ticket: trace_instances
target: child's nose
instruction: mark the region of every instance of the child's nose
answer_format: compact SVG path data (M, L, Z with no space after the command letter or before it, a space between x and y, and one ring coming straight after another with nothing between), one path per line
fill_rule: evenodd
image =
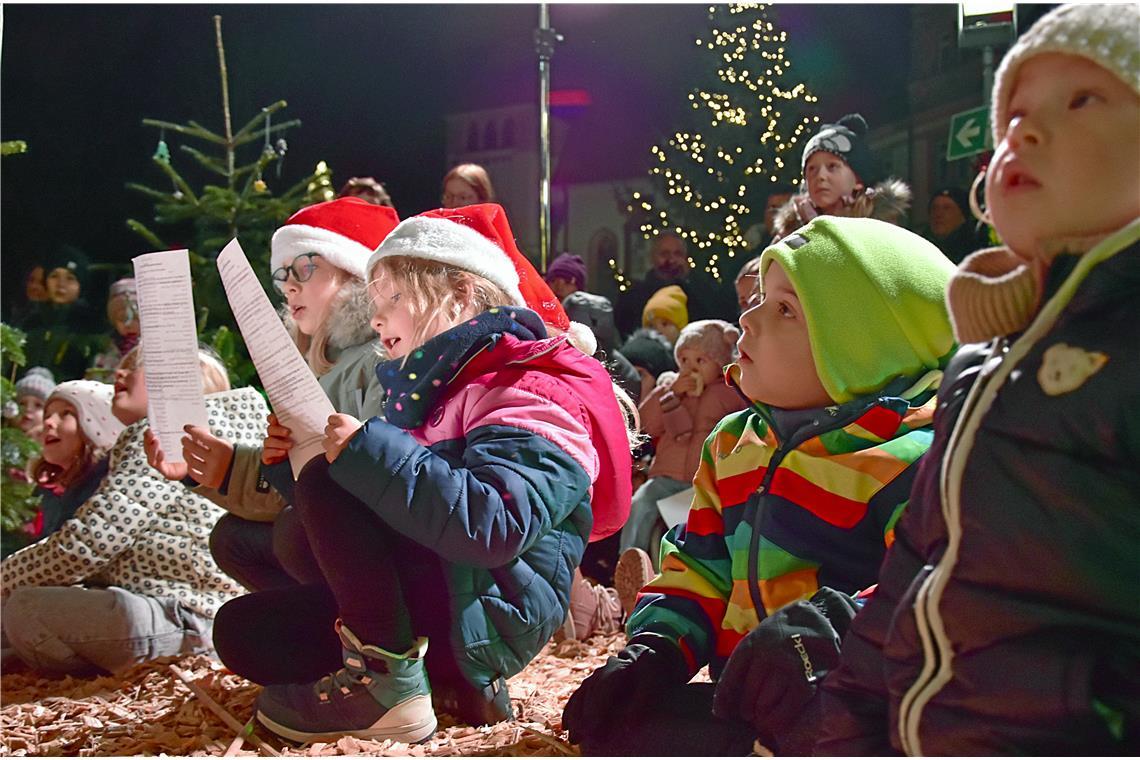
M1018 116L1011 122L1007 134L1007 140L1012 147L1019 147L1023 145L1037 145L1041 140L1043 135L1039 126L1036 121L1025 116Z

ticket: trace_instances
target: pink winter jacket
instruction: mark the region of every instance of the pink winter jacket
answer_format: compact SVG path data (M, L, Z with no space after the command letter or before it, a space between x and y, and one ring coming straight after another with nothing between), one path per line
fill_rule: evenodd
M658 386L643 400L639 407L643 431L653 439L656 453L648 474L649 478L664 477L687 482L691 481L698 467L704 442L716 424L726 415L744 409L748 403L733 389L722 381L709 385L700 397L673 394L671 387Z

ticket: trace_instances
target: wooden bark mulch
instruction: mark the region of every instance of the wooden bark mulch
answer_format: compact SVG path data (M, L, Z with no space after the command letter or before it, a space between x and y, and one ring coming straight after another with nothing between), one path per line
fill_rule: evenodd
M219 756L226 754L245 756L262 754L248 741L237 747L237 732L219 717L170 669L172 663L242 724L252 717L259 687L226 670L219 662L201 654L182 658L165 658L133 668L115 676L51 679L24 668L0 675L0 756L113 756L146 755ZM508 681L516 720L479 728L458 724L448 715L439 715L440 728L429 741L418 745L358 740L347 736L334 743L318 743L299 747L287 743L255 722L253 733L282 756L370 755L374 756L577 756L579 750L568 743L560 721L565 702L581 681L626 643L624 633L602 634L583 642L549 643L525 670Z

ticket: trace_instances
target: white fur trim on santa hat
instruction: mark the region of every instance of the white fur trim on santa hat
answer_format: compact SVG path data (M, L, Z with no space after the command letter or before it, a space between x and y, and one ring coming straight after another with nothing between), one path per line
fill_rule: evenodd
M503 289L514 301L513 305L523 306L527 305L519 289L519 276L509 256L491 240L470 227L446 219L418 216L403 220L385 239L367 261L366 278L370 278L373 268L379 259L394 256L404 256L442 262L481 276Z
M318 253L330 263L356 277L365 279L368 271L366 265L373 252L370 248L350 238L327 229L300 224L287 224L276 231L272 237L270 271L275 271L298 256L307 253Z
M567 331L568 342L583 353L589 356L593 356L597 350L597 341L596 337L591 329L588 325L578 322L571 322Z

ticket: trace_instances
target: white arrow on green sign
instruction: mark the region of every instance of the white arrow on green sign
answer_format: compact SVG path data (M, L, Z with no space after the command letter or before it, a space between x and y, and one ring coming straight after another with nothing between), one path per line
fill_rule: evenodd
M951 117L947 147L946 161L950 161L967 157L982 152L990 147L989 106L982 106L955 114Z

